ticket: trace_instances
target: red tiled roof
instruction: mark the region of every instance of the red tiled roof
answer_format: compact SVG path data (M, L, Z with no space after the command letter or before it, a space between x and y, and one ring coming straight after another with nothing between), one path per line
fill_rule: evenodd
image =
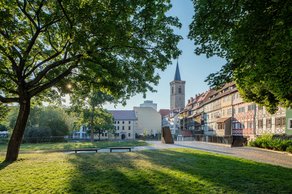
M168 109L160 109L159 112L161 115L163 117L170 114L170 110Z

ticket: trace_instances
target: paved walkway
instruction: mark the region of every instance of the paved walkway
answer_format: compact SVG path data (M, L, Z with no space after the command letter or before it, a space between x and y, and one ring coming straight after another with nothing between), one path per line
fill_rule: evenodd
M163 144L159 141L147 141L151 146L143 146L135 147L134 150L135 151L150 149L157 149L180 148L190 148L204 151L217 153L236 157L243 158L259 162L271 164L285 167L292 168L292 155L285 152L279 152L268 150L258 148L248 147L231 147L227 145L221 144L217 144L201 142L193 141L178 141L173 144Z

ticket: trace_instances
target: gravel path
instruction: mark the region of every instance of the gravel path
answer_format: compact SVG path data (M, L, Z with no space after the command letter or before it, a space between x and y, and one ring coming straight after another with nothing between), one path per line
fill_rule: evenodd
M271 164L285 167L292 168L292 155L285 152L279 152L268 150L258 148L248 147L231 147L227 145L193 141L178 141L173 144L163 144L159 141L147 141L151 146L143 146L135 147L134 150L135 151L150 149L157 149L180 148L190 148L204 151L217 153L236 157L243 158L259 162Z

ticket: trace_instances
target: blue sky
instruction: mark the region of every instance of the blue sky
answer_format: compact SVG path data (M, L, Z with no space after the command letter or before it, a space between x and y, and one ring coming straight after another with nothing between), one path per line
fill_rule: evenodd
M185 91L186 93L186 102L190 97L194 96L198 93L208 90L209 86L204 81L209 74L217 71L225 64L225 60L217 57L207 58L203 55L198 56L194 54L194 46L193 41L189 40L187 37L189 30L189 24L191 23L194 12L193 6L191 0L171 0L173 7L167 14L178 17L182 25L182 29L175 29L175 33L180 35L184 38L180 42L178 47L183 51L178 60L180 69L181 79L186 81ZM146 100L152 100L157 103L158 109L169 109L170 105L170 88L169 84L174 78L175 70L177 61L173 59L173 63L163 72L157 71L161 78L158 85L154 88L158 91L155 93L148 92L145 99L143 98L142 94L133 97L127 101L127 105L123 106L119 104L116 107L116 109L127 110L131 110L134 106L138 106ZM108 104L104 108L110 109L114 109L114 105Z

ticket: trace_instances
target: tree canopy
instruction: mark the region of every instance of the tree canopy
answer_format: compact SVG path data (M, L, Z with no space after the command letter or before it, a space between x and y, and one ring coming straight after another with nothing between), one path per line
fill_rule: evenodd
M258 104L266 106L270 112L275 112L278 105L288 107L292 107L292 34L292 16L291 12L292 8L292 1L286 0L254 1L250 0L238 1L239 0L230 1L224 0L220 1L200 0L193 0L195 12L192 22L190 26L189 38L193 39L196 46L195 51L196 54L205 54L210 57L215 55L226 59L228 61L219 72L210 75L207 80L212 87L219 86L227 82L235 81L241 95L245 100L257 102Z
M40 99L53 96L60 91L66 91L69 83L74 87L86 93L90 90L88 83L116 97L126 98L139 92L144 93L148 90L153 90L152 86L158 83L159 75L155 74L155 68L163 70L170 64L172 58L176 58L180 53L177 44L181 37L174 34L173 27L180 27L179 19L164 15L171 7L170 0L158 0L152 1L140 0L136 1L126 0L96 1L72 0L54 0L50 1L44 0L0 0L0 100L4 103L18 102L20 106L18 118L8 146L6 161L13 161L17 158L20 144L29 113L31 98ZM53 91L49 89L54 86Z

